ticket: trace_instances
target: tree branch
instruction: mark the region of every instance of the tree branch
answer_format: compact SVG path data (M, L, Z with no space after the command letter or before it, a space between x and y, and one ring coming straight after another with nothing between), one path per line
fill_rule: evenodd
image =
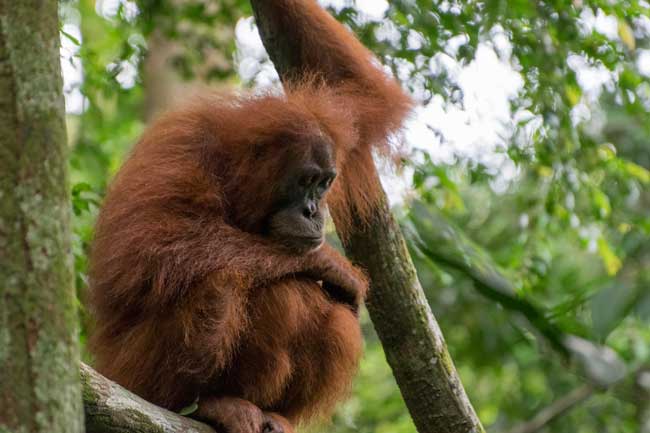
M650 387L650 378L645 379L649 382L644 385L643 373L647 374L646 366L641 366L609 385L600 387L594 384L586 384L576 388L565 396L553 402L548 406L540 410L531 420L520 424L511 429L508 433L535 433L541 430L557 419L566 414L596 394L611 391L620 398L637 405L637 410L647 402L647 394ZM637 413L640 432L648 433L647 419L641 413Z
M414 225L407 225L407 232L417 253L437 264L452 268L462 273L473 281L477 290L487 298L499 303L506 309L520 314L537 333L543 336L562 354L568 356L579 374L584 375L588 383L577 388L540 411L531 420L515 426L509 433L535 433L588 399L597 392L602 392L613 387L621 388L625 378L637 375L629 373L627 367L618 355L609 347L599 345L579 337L566 333L547 319L542 308L518 295L514 284L501 272L488 253L465 236L463 232L438 212L419 203L414 203L411 209L410 221Z
M487 298L501 304L505 309L518 313L525 326L536 334L541 335L560 353L567 359L571 361L578 372L587 377L588 381L597 386L607 387L620 381L626 374L626 365L616 353L610 348L564 332L547 318L543 309L526 299L518 295L514 284L504 275L486 252L472 242L456 227L441 214L419 203L414 203L411 208L410 221L414 224L408 232L411 243L420 254L435 263L455 269L465 275L473 281L476 289Z
M466 237L462 231L456 227L441 214L419 202L415 202L412 206L409 216L413 226L412 232L407 232L413 246L424 256L435 263L457 270L472 280L477 290L485 297L502 305L505 309L520 313L533 327L537 332L545 337L551 345L555 349L565 357L570 356L570 350L564 342L564 332L547 319L542 309L526 298L518 296L515 286L499 269L488 254Z
M386 197L383 193L380 202L366 223L356 222L351 229L344 246L348 256L368 272L372 282L367 306L373 323L382 343L387 358L415 425L420 433L479 433L485 431L468 399L445 343L443 336L427 302L401 232L390 211ZM283 4L286 8L289 2L277 0L251 0L257 23L263 42L283 81L290 81L292 72L304 70L304 66L310 64L305 52L299 48L301 42L289 36L273 17L278 16ZM378 174L375 169L369 176L368 183L382 192ZM293 7L315 0L291 1Z
M597 392L598 388L590 384L585 384L575 389L565 396L557 400L537 413L531 420L518 425L512 429L507 433L534 433L539 431L553 421L559 418L570 411L581 403L587 400Z
M167 410L146 401L101 375L87 365L82 363L80 368L84 406L86 429L86 433L216 433L213 429L207 425Z

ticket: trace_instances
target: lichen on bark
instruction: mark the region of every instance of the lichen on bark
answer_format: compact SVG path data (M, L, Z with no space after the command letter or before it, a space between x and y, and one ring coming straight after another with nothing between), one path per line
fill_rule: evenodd
M86 415L86 432L92 433L216 433L213 429L207 425L156 406L146 401L104 377L85 364L81 364L81 375L83 387L83 397Z
M0 285L0 414L0 430L39 432L51 431L75 433L83 431L83 418L78 370L78 353L77 318L74 295L71 247L69 191L67 175L67 148L59 54L58 9L56 0L0 0L0 148Z

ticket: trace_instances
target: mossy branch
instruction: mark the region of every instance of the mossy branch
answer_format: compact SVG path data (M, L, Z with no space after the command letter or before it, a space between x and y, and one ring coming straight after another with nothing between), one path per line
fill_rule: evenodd
M213 429L207 425L157 406L142 399L114 382L106 378L87 365L82 363L80 368L85 416L86 433L216 433Z

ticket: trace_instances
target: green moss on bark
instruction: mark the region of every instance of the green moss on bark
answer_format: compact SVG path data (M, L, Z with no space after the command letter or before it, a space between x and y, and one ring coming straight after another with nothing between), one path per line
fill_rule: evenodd
M2 376L0 383L0 430L39 432L81 432L83 428L81 398L78 373L77 322L74 294L70 235L69 192L67 176L66 137L59 57L58 13L56 0L0 0L0 132L0 261L3 265L0 269L0 369Z

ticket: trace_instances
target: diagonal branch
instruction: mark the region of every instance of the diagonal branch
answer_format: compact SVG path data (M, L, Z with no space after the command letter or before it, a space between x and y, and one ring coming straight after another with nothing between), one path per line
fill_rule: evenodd
M367 306L400 390L419 433L479 433L485 431L468 399L452 360L440 329L431 311L419 282L403 236L391 213L376 170L368 174L367 184L382 191L382 197L365 224L357 221L352 225L344 245L347 255L370 274L372 284ZM277 17L282 16L281 9L305 5L316 0L251 0L262 39L283 81L290 80L292 72L320 66L312 61L319 53L307 52L301 49L301 41L291 37L288 29L281 26ZM319 72L327 74L327 70Z
M530 420L522 423L511 429L508 433L536 433L540 431L557 419L565 415L582 403L587 401L595 394L610 391L619 398L633 403L637 405L643 405L647 388L643 386L643 375L647 367L643 366L630 371L618 380L606 386L597 386L593 384L585 384L576 388L565 396L553 402L548 406L542 409ZM647 425L643 424L648 421L643 418L639 418L640 431L646 433ZM645 385L650 389L650 384Z
M412 206L409 216L412 230L407 230L412 245L424 256L435 263L457 270L472 280L477 290L485 297L502 305L505 309L520 313L538 333L544 336L555 350L565 357L570 356L570 351L564 341L564 332L546 318L542 309L529 300L517 295L515 286L499 269L488 254L465 236L465 234L440 213L416 201Z
M418 253L435 263L457 270L472 280L477 290L487 298L501 304L505 309L517 313L528 322L528 327L545 337L558 352L570 359L578 373L584 376L587 382L538 412L533 418L514 427L509 433L536 433L552 422L566 414L598 392L603 392L614 387L618 389L629 387L625 382L626 377L637 376L630 373L620 357L611 349L567 333L548 320L542 308L530 301L518 295L514 284L501 272L490 256L480 246L476 245L440 213L419 203L415 203L412 207L409 223L406 227L413 246Z
M146 401L101 375L87 365L82 363L80 368L87 433L216 433L213 429L207 425L164 409Z
M565 396L555 401L550 405L546 407L536 414L531 420L518 425L512 429L507 433L536 433L549 424L567 413L577 406L592 397L599 389L590 384L585 384L575 389Z
M579 374L586 376L587 380L596 386L607 387L620 381L626 374L627 368L619 356L610 348L564 332L546 317L543 310L532 302L518 295L514 284L504 275L486 252L472 242L456 227L441 214L418 203L414 203L410 215L409 237L416 251L433 262L459 271L471 279L479 292L487 298L497 302L509 311L516 312L527 328L542 336L567 360L571 361Z

